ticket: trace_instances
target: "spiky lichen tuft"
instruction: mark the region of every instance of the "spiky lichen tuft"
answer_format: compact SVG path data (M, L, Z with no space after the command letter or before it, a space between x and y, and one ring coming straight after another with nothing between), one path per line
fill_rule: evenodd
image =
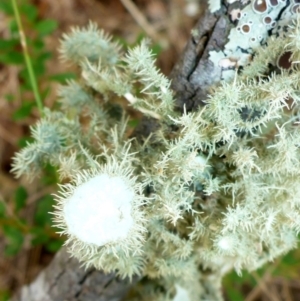
M90 22L90 24L85 28L73 28L70 34L64 34L61 42L61 46L60 51L63 59L72 61L77 64L79 64L87 60L92 63L97 63L101 59L102 63L106 65L113 65L117 63L119 59L119 52L120 46L116 42L112 42L112 37L100 30L95 23Z
M123 277L137 274L144 276L137 289L137 300L172 300L185 289L184 297L193 300L221 300L221 278L233 268L240 273L244 269L251 271L296 247L300 226L300 136L299 51L297 39L300 22L288 23L284 16L291 14L291 2L281 2L269 11L274 18L281 12L277 23L287 22L286 32L272 31L274 37L268 37L268 26L262 32L262 44L255 39L256 47L249 48L249 37L235 40L240 34L233 32L223 53L210 53L210 58L220 60L224 80L212 87L204 105L193 112L184 111L181 115L175 110L173 93L170 88L170 82L155 66L153 55L146 41L122 54L116 46L92 25L82 30L75 30L62 44L97 37L94 48L84 49L87 45L81 44L78 50L85 49L79 56L74 56L82 71L80 84L72 82L60 89L61 112L45 112L45 117L31 130L35 140L16 155L13 169L17 176L24 174L34 175L41 170L44 163L49 162L58 167L59 177L72 182L61 186L55 213L56 223L68 237L67 243L70 253L81 260L83 264L107 271L115 271ZM132 125L121 106L125 101L145 115L156 119L151 135L132 140ZM241 25L253 15L260 23L262 14L256 15L250 2L244 8L247 13L237 24ZM219 57L231 54L239 56L235 65L227 61L230 57ZM238 42L245 43L248 53L235 47ZM111 47L116 49L110 54L106 51ZM253 28L254 37L258 30ZM288 10L282 12L283 6Z
M100 165L97 161L93 160L94 168L80 171L74 175L71 183L60 186L60 191L56 197L58 203L55 207L55 225L62 229L60 233L68 235L66 243L69 247L70 253L88 266L94 266L109 271L117 270L123 277L132 275L139 272L142 261L143 245L146 230L145 226L146 220L144 215L140 208L146 204L146 199L143 195L143 184L139 183L126 157L120 163L113 157L108 157L106 164ZM118 266L113 264L114 260L121 260L122 264ZM127 256L132 257L132 264L128 264Z

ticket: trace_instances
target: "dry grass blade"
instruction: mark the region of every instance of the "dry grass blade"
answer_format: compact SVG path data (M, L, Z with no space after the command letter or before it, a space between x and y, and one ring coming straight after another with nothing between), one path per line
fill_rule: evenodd
M257 299L262 292L267 296L269 300L274 301L280 301L276 295L267 287L267 283L271 281L272 273L276 268L280 262L281 261L276 261L269 267L261 278L260 277L256 272L253 272L252 275L255 279L257 283L257 284L253 289L248 295L245 300L246 301L253 301Z
M161 41L161 37L160 36L154 28L147 20L143 14L134 3L130 0L120 0L124 6L132 16L135 20L142 28L146 33L153 41L157 42Z

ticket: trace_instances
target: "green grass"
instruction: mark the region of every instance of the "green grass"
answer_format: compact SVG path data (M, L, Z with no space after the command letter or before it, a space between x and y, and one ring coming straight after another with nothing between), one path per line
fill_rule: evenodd
M12 119L23 128L29 121L36 118L36 109L42 116L43 108L43 101L50 91L51 83L56 82L64 83L67 79L74 78L74 73L58 73L50 74L47 68L47 63L52 59L53 55L45 46L45 38L53 33L58 27L57 21L49 19L41 19L36 6L32 4L30 0L0 0L0 12L4 13L5 19L9 33L7 37L0 39L0 64L7 67L18 66L18 77L19 87L17 92L5 95L8 106L12 103L15 108L12 114ZM25 237L30 237L31 246L41 245L44 249L54 253L61 247L63 240L55 232L49 212L52 208L54 201L52 196L46 193L35 200L35 210L32 222L26 216L26 209L31 198L28 187L19 185L10 197L4 200L0 194L0 225L1 231L5 238L5 245L4 256L14 257L23 249ZM43 186L40 190L49 190L57 184L57 175L54 168L46 166L41 182ZM19 139L17 147L22 148L31 138L22 135ZM9 292L0 289L0 300L6 300Z

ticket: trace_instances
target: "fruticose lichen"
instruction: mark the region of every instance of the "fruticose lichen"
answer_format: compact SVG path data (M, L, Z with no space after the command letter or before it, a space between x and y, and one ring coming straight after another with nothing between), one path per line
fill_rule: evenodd
M292 2L256 0L242 8L235 28L231 32L223 53L210 52L210 56L214 63L224 69L224 80L213 87L203 106L196 111L180 113L175 110L175 100L168 80L155 66L153 56L146 41L126 52L93 24L64 36L61 50L64 59L70 60L81 68L82 79L77 83L72 81L59 89L60 112L45 110L44 117L31 129L35 141L15 155L13 171L18 175L36 176L46 161L57 166L62 179L71 183L62 185L57 197L58 202L54 212L56 222L68 237L67 243L70 253L85 265L116 272L123 277L138 275L143 278L135 288L135 300L222 300L221 279L230 270L254 270L297 246L297 235L300 230L300 140L299 121L300 95L299 91L300 27L297 21L285 23L284 14L294 14L296 4ZM157 126L149 137L129 138L128 118L119 103L126 100L137 110L156 121ZM267 16L276 21L276 26L268 24ZM226 68L219 63L228 60ZM267 7L260 12L261 2Z

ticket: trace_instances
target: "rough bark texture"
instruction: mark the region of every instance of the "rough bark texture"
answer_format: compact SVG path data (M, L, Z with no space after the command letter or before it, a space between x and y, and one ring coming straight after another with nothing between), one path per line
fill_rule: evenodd
M226 41L231 25L226 13L227 9L224 7L216 14L211 14L207 8L205 1L202 1L202 14L197 25L193 31L181 58L171 74L172 86L176 96L178 109L183 110L184 105L187 111L194 110L197 106L202 105L211 85L219 81L221 75L219 69L214 67L213 63L208 60L208 52L213 49L218 50L222 49ZM106 275L99 271L93 269L85 270L76 259L70 259L64 247L56 256L48 267L43 271L39 275L34 282L29 285L24 287L12 301L117 301L122 299L130 287L137 279L132 283L118 279L114 274ZM142 136L146 137L157 128L156 122L146 117L140 124L135 134L137 136Z
M105 274L94 269L89 269L85 270L76 259L70 257L65 248L64 248L57 253L57 254L49 266L41 272L34 282L27 286L23 287L20 293L11 300L14 301L109 301L118 301L122 299L126 293L128 289L132 284L128 281L121 280L113 274Z
M228 33L232 27L229 22L228 18L223 9L216 14L210 13L203 2L202 14L197 25L192 31L192 33L185 50L180 60L174 68L171 74L172 84L172 89L175 91L178 108L182 109L185 104L186 110L190 111L197 108L199 105L203 105L203 100L205 100L212 84L220 81L221 77L221 69L214 66L212 62L208 58L209 51L214 50L218 51L222 50L227 40Z

